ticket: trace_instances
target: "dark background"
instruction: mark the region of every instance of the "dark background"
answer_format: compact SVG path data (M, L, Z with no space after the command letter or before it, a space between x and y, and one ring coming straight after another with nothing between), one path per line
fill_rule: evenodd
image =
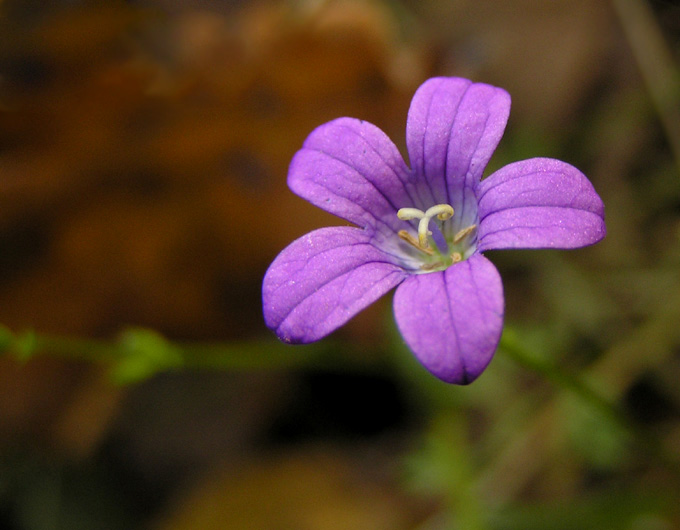
M12 331L113 341L128 325L152 329L171 341L218 342L239 352L240 344L257 344L264 355L275 340L262 323L260 289L265 268L291 240L318 226L342 223L291 194L285 183L289 160L315 126L342 115L366 119L385 130L403 151L406 113L414 90L429 76L456 75L505 87L514 98L509 126L489 170L523 158L546 156L567 160L586 173L605 202L608 236L594 247L572 251L512 251L488 253L505 279L507 330L535 362L520 362L501 349L485 374L470 387L450 387L432 378L413 360L394 328L388 296L362 313L328 341L334 361L271 369L149 371L127 386L111 380L111 361L69 359L68 347L21 359L16 344L0 359L0 526L13 530L153 528L161 530L217 528L308 529L670 529L680 527L680 153L680 8L677 2L657 0L394 0L50 2L0 0L0 322Z

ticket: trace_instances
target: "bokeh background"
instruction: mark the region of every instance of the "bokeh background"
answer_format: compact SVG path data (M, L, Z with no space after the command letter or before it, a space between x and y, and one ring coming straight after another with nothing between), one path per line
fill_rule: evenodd
M12 530L137 529L591 529L670 530L680 526L680 5L672 0L206 0L70 1L0 0L0 324L0 527ZM388 295L316 348L281 347L262 323L260 285L269 262L293 239L318 226L343 223L294 196L285 185L288 162L313 127L341 115L363 118L386 130L403 152L405 120L412 93L433 75L457 75L507 88L514 100L508 130L488 170L519 159L545 155L566 160L586 172L605 202L609 235L600 245L573 251L510 251L489 253L505 280L507 321L504 345L484 375L469 387L450 387L430 377L413 359L394 328Z

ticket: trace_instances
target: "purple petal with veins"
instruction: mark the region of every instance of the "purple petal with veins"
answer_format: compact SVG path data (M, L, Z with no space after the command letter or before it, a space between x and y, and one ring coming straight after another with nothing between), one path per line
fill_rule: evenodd
M281 252L268 269L263 285L263 302L265 321L270 328L274 329L281 340L291 343L308 343L319 339L330 333L402 281L406 275L404 270L390 261L390 257L372 245L367 232L356 228L344 227L330 227L314 231L293 242Z
M394 298L394 311L397 324L404 339L421 363L434 375L448 383L469 384L479 376L491 360L498 344L502 329L504 304L502 283L498 272L491 262L479 253L438 273L415 275L407 279L397 288Z

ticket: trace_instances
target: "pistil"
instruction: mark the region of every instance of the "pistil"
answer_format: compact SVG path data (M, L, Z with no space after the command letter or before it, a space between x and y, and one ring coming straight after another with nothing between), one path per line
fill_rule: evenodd
M444 237L441 243L430 237L432 233L429 229L429 224L435 217L442 222L451 218L455 211L449 204L437 204L424 211L414 208L402 208L398 210L397 215L400 220L408 221L418 219L417 238L405 229L398 231L398 237L428 256L419 267L424 272L442 270L465 259L469 244L465 241L478 229L476 224L471 225L456 232L450 240Z
M420 250L429 249L428 236L433 233L429 230L429 224L432 218L436 216L439 220L444 221L452 217L454 213L453 208L447 204L439 204L428 208L425 212L415 208L401 208L397 213L398 218L402 220L408 220L419 219L418 230L418 247ZM406 239L409 243L414 244L407 239ZM404 238L400 233L400 237Z

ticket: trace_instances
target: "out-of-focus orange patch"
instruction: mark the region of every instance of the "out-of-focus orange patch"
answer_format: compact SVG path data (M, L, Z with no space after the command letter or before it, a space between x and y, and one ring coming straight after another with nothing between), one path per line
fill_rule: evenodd
M124 5L53 9L34 19L8 25L0 58L10 67L0 86L0 236L4 254L0 260L0 322L12 328L110 337L128 324L154 327L172 338L223 339L265 333L261 315L260 282L267 265L287 243L316 227L341 222L291 194L285 183L289 161L312 128L343 114L373 121L401 141L411 93L423 78L418 60L411 60L412 69L396 68L405 55L416 57L399 39L391 12L380 5L347 0L302 8L260 5L227 16L190 10L174 16ZM70 425L87 420L87 410L112 410L90 387L103 382L80 369L45 368L39 359L22 371L21 406L6 393L0 395L0 414L14 427L3 434L16 438L35 432L83 452L105 429L86 428L82 437L68 435ZM51 428L44 427L42 410L52 411ZM67 404L72 395L80 396L77 408ZM44 408L46 394L55 407ZM44 370L54 374L54 380L45 379ZM15 372L11 362L2 371Z
M17 80L8 79L8 109L0 133L5 145L0 158L0 233L21 244L22 226L31 225L41 239L34 253L21 253L0 287L5 303L0 311L0 320L14 326L31 325L41 329L84 333L112 331L127 321L196 336L259 328L259 282L267 264L290 240L319 225L340 222L296 198L286 187L287 164L308 133L322 122L345 114L370 120L400 137L411 93L421 78L415 69L411 79L394 75L392 66L405 46L399 43L390 13L377 5L347 1L306 8L263 6L247 9L230 18L202 11L164 18L128 7L73 9L53 15L22 37L30 59L16 51L18 68L42 68L44 77L25 91ZM231 315L246 314L249 320L228 324ZM67 279L73 270L80 282ZM88 308L78 315L75 306Z
M218 470L182 498L170 514L154 527L159 530L218 529L227 527L260 529L279 528L294 528L303 530L324 529L339 529L412 528L426 518L429 507L399 494L389 478L374 472L375 459L371 462L351 459L331 447L307 447L305 451L294 454L267 457L249 463L239 470Z

